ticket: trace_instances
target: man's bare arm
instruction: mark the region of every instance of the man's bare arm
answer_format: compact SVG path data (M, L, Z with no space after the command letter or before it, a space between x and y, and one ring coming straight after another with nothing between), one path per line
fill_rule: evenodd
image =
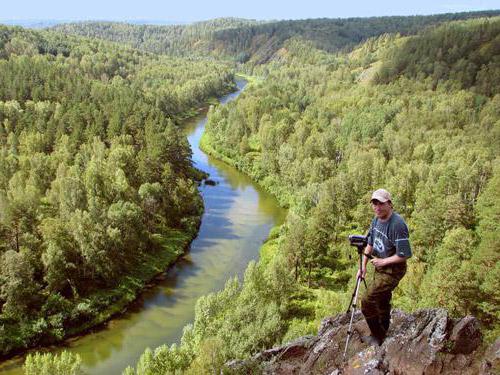
M400 256L396 254L392 256L387 258L375 258L371 260L371 263L376 267L383 267L392 264L403 263L404 261L405 263L408 258Z

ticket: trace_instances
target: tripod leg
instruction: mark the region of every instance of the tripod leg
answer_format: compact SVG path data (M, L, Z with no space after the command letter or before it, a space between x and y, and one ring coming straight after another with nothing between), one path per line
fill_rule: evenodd
M346 311L346 313L349 313L351 309L351 306L356 307L355 304L356 303L355 298L358 292L358 288L360 283L360 280L363 280L364 284L367 289L367 285L365 279L361 279L360 276L357 280L357 282L354 290L352 294L350 302ZM354 300L354 304L353 306L353 302Z
M348 306L348 308L346 312L347 313L349 313L355 297L356 291L358 287L359 279L358 280L356 284L355 288L352 294L350 302Z
M348 329L346 343L344 352L343 356L343 360L345 363L345 359L347 351L348 346L352 332L352 324L355 311L356 305L359 289L359 287L361 283L361 277L358 277L356 284L355 291L351 300L352 308L349 326Z
M345 362L346 355L350 339L352 332L352 324L357 301L358 293L361 282L362 280L367 288L367 285L365 279L359 276L357 277L356 286L353 295L352 295L350 303L346 313L348 313L352 306L351 316L348 331L345 348L343 356L343 362ZM358 247L359 263L359 269L361 272L363 263L362 261L363 257L362 255L364 246L362 247Z

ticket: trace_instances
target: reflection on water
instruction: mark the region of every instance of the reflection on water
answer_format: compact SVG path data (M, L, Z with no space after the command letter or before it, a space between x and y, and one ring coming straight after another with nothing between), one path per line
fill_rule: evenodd
M55 352L68 349L81 355L86 373L93 374L119 374L129 365L134 365L146 347L154 348L163 344L179 343L183 327L194 320L194 306L198 297L222 289L227 279L235 275L241 276L249 262L258 257L258 249L267 236L271 227L283 220L285 212L277 206L276 201L256 185L246 176L238 172L233 168L204 154L198 146L206 121L206 115L201 115L184 126L193 151L193 161L197 167L209 173L211 179L218 183L214 186L201 185L200 190L204 200L205 209L198 237L192 243L189 254L168 272L165 278L156 286L144 292L136 303L122 316L109 322L104 329L70 341L65 348L55 348ZM0 370L7 370L6 366L16 367L0 374L21 374L18 360L0 365ZM224 103L237 97L244 85L244 81L238 81L239 91L220 99Z

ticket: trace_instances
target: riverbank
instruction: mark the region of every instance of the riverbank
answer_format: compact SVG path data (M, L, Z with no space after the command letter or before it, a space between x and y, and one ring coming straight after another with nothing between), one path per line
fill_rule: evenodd
M238 165L236 161L226 156L219 152L212 146L209 134L205 131L202 136L200 140L199 146L202 151L211 156L239 170Z
M220 160L229 165L235 168L246 175L253 180L253 182L259 185L276 199L281 207L287 209L290 207L291 195L281 189L279 183L271 179L258 179L256 175L252 173L253 164L252 162L255 157L260 156L260 152L255 150L246 154L245 159L234 159L218 151L213 145L210 134L205 130L200 140L200 149L209 155Z
M246 81L247 83L247 87L249 87L254 84L256 84L263 81L265 79L263 78L251 75L249 75L239 72L241 73L236 73L235 76Z
M211 136L209 126L204 132L200 140L199 148L209 155L214 157L235 168L246 175L270 194L276 199L282 208L288 209L292 203L293 199L292 194L283 187L282 183L271 176L265 176L263 179L260 174L255 171L259 169L255 161L261 157L261 148L259 142L251 138L245 140L245 144L240 144L240 147L244 147L248 150L242 155L237 152L231 153L237 157L234 158L229 156L216 148L213 143ZM264 78L248 75L242 73L238 73L234 76L243 79L247 82L247 90L264 81ZM210 125L210 120L207 121Z
M76 300L64 307L64 312L70 312L70 318L55 328L51 318L46 326L40 326L41 318L24 322L22 326L2 323L2 341L14 344L3 348L1 359L3 361L30 351L43 350L45 346L60 344L69 339L102 328L106 322L126 312L127 308L148 288L155 284L155 280L159 278L186 253L192 241L196 236L197 230L188 233L175 230L170 230L167 234L155 235L157 241L160 246L160 250L144 256L138 263L134 273L124 276L118 283L118 287L101 290L97 293ZM195 228L199 228L201 216ZM62 318L63 314L57 314Z

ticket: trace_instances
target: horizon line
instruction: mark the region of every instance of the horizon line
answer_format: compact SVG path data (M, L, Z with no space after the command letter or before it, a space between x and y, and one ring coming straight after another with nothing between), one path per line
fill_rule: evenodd
M30 18L0 18L0 22L67 22L120 22L125 23L130 21L133 22L147 22L181 24L187 24L208 21L218 19L239 19L253 21L277 21L300 20L323 19L338 19L361 18L403 17L430 16L448 14L473 13L490 12L500 12L500 8L495 9L472 10L464 11L452 11L433 13L398 14L386 15L360 16L315 17L299 18L284 18L280 19L272 18L267 19L263 18L247 18L239 16L224 16L190 21L186 21L163 19L147 18L143 17L133 18L109 18L105 17L101 18L97 17L97 18L90 17L84 18Z

